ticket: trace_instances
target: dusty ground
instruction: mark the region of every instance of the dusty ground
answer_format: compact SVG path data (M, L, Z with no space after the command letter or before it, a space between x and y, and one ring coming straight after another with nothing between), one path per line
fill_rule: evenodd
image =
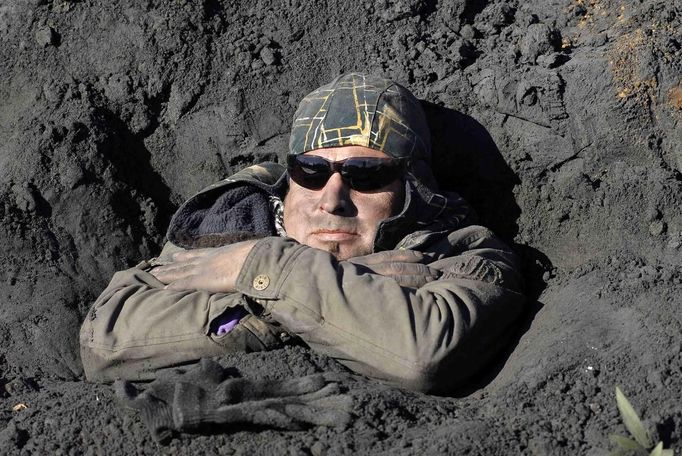
M552 0L401 0L304 2L299 0L236 2L213 0L142 1L0 0L0 366L0 454L100 454L169 453L270 454L457 454L600 455L609 451L608 434L625 432L615 407L614 386L619 384L645 418L648 428L669 447L682 448L682 165L682 5L680 1ZM524 254L532 303L517 342L470 394L455 399L427 396L371 384L349 386L356 405L356 418L348 429L317 428L306 432L244 431L175 440L170 448L158 450L137 417L116 407L110 387L83 383L77 348L77 329L86 309L115 271L156 254L173 208L195 191L245 165L283 156L292 112L301 96L340 73L353 70L381 73L408 86L428 104L441 186L458 190L474 204L484 221ZM338 368L333 362L297 347L276 352L226 357L222 362L253 378L290 376Z

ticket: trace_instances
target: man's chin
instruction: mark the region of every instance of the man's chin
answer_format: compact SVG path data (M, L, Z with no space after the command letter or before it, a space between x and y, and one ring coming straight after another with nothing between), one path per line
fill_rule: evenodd
M361 245L335 242L331 241L330 241L311 246L328 252L334 256L339 261L343 261L354 257L366 255L372 252L365 247Z

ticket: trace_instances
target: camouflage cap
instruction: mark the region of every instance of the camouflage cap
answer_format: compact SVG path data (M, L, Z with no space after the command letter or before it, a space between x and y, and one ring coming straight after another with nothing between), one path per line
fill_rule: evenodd
M378 150L396 158L423 159L430 161L430 135L423 111L419 102L409 90L387 79L356 73L350 73L338 77L328 84L313 91L302 100L295 114L289 144L289 154L298 155L314 149L354 145L363 146Z

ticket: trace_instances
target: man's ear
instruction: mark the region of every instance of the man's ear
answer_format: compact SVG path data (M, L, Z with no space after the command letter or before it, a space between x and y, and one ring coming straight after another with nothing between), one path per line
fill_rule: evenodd
M283 189L283 193L281 197L281 198L283 202L289 192L290 188L291 177L287 174L286 180L287 184Z

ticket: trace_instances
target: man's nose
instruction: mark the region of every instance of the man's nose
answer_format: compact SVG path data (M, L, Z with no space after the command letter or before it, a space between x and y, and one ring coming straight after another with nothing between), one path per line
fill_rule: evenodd
M350 197L350 188L338 172L334 172L330 177L326 184L321 190L321 194L319 203L320 209L328 213L338 215L350 216L354 207Z

